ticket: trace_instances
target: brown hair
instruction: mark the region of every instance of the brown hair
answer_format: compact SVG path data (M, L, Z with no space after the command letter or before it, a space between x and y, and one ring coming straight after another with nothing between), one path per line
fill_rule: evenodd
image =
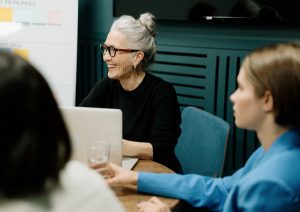
M253 84L255 91L257 97L262 97L267 90L270 91L273 98L275 120L277 124L284 126L295 128L300 128L300 43L287 43L285 44L277 44L258 49L254 51L246 57L242 65L245 71L247 79Z

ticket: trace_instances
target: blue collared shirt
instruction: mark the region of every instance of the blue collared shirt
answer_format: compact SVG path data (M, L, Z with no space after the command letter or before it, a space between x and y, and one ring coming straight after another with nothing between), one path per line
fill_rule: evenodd
M208 207L214 211L300 211L300 135L295 131L288 131L279 137L272 145L268 151L264 151L262 147L258 148L251 156L244 167L240 169L231 176L222 178L214 178L191 174L187 175L169 174L140 173L138 179L138 191L150 193L185 200L195 207Z

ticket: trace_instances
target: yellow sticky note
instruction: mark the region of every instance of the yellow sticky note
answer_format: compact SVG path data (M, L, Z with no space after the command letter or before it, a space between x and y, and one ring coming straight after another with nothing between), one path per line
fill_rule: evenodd
M13 52L16 54L17 54L25 59L27 59L28 61L29 57L29 53L28 49L15 48L14 50L13 48Z
M13 12L12 8L1 8L0 6L0 22L12 22L13 20Z

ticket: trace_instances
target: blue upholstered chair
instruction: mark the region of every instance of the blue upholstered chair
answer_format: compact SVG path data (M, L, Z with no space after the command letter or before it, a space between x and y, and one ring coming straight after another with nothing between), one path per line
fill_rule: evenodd
M226 152L229 134L229 124L225 121L218 117L203 110L190 106L183 109L181 116L182 118L181 129L182 131L175 149L175 153L181 164L184 174L198 174L215 177L221 177L223 172Z

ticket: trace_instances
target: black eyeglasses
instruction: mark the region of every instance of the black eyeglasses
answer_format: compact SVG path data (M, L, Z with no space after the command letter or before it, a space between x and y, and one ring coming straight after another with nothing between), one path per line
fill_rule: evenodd
M140 51L141 50L131 49L118 49L112 46L108 46L105 44L100 44L100 48L103 55L104 55L108 52L110 53L108 54L112 57L114 57L115 56L117 51L119 51L128 52L128 53Z

